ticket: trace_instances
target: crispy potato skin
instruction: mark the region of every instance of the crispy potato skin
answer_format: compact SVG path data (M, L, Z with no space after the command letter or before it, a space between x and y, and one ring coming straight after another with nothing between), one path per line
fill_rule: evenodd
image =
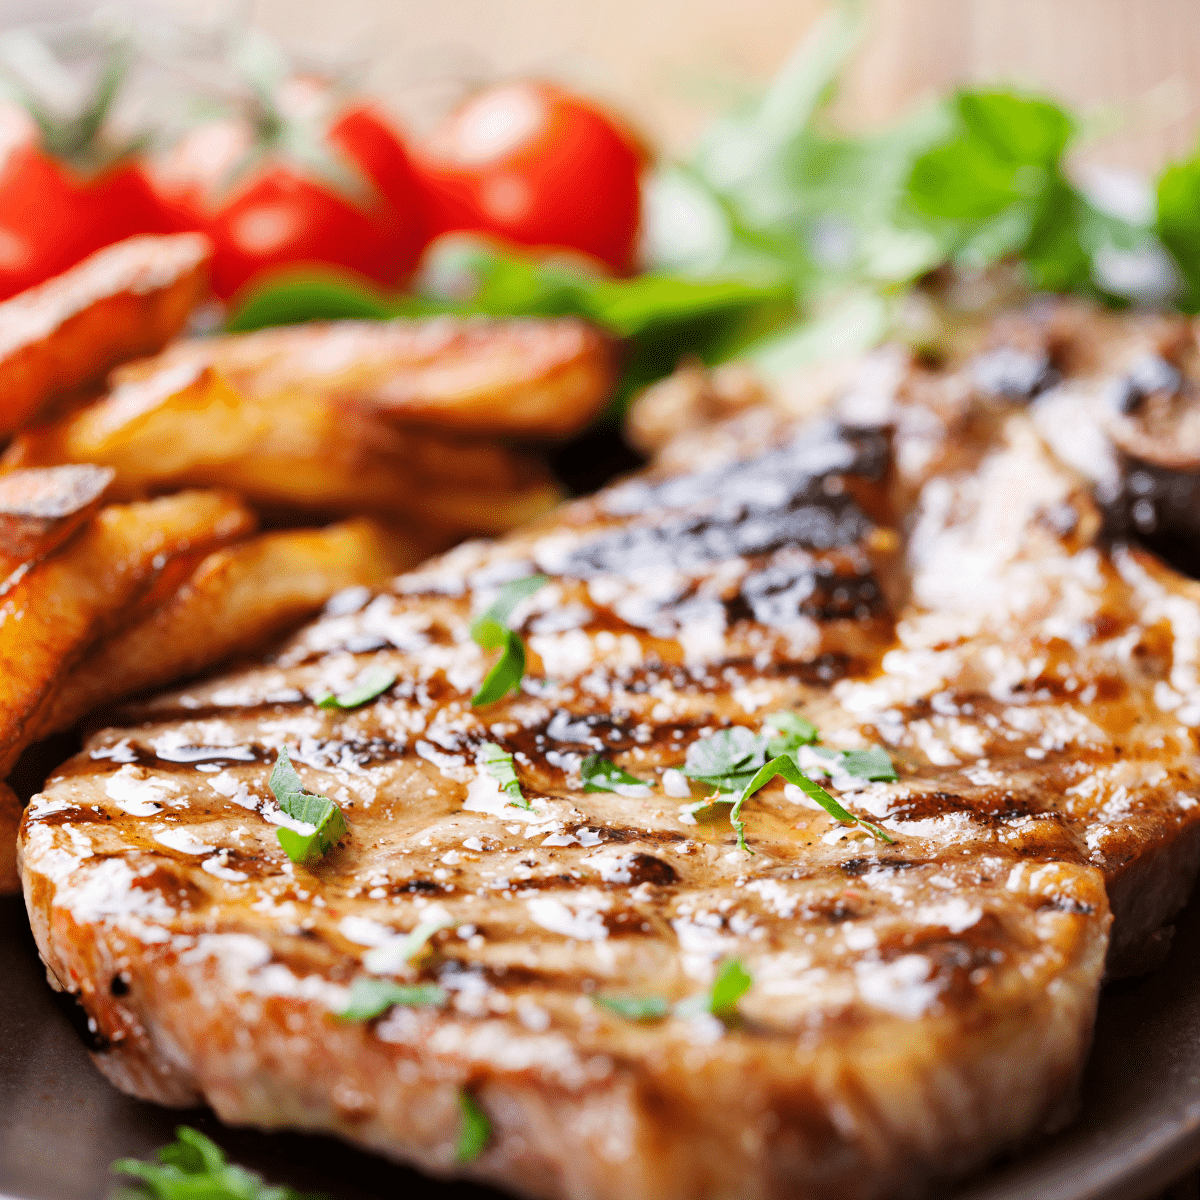
M539 458L490 441L395 427L363 406L297 383L276 388L242 370L183 360L168 351L157 370L141 364L120 373L118 385L109 396L58 421L20 433L0 461L3 471L60 463L97 463L112 467L118 473L111 493L115 499L133 499L183 487L222 486L235 488L257 505L277 510L342 514L371 513L390 518L416 519L433 532L448 536L504 532L543 514L561 499L561 491Z
M422 320L352 321L307 324L175 343L156 359L130 364L119 373L118 380L142 378L166 366L214 366L244 395L262 396L306 390L347 400L385 415L403 426L485 438L554 439L573 435L602 410L616 380L616 356L612 341L595 328L575 318L508 319L441 317Z
M10 585L0 604L0 776L7 775L22 750L41 732L43 720L65 675L102 633L128 619L128 611L153 585L160 572L177 555L213 548L245 536L255 527L255 517L237 497L220 492L187 492L153 501L106 507L57 554L34 565Z
M97 511L116 473L110 468L82 464L16 472L0 478L0 571L6 575L23 564L46 556L60 546Z
M421 545L368 519L357 519L323 529L269 533L207 555L178 591L141 621L107 638L92 650L66 680L42 733L68 728L90 711L135 693L187 677L237 655L248 654L318 610L334 593L354 586L379 587L397 573L414 567L426 554Z
M57 399L102 380L109 370L123 361L157 351L180 331L193 307L207 294L210 244L201 234L135 237L103 249L65 273L0 304L0 373L6 382L0 409L0 434L10 434L36 418Z

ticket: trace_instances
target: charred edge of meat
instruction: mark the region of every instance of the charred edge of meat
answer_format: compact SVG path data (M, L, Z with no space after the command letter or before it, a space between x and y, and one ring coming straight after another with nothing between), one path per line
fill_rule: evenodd
M1200 470L1180 471L1131 459L1122 455L1121 488L1116 498L1106 509L1105 535L1110 542L1126 542L1143 545L1175 569L1192 578L1200 578Z

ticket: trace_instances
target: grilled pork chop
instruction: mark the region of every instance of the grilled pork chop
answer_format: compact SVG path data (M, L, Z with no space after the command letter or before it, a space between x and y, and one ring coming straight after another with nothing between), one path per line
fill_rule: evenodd
M924 1193L1065 1116L1088 1044L1105 957L1142 946L1187 896L1200 847L1199 590L1139 550L1105 547L1088 482L1054 456L1020 401L911 392L898 398L895 446L883 428L796 422L760 406L664 455L661 465L499 543L468 543L376 595L346 595L269 660L155 699L95 736L29 806L20 847L28 908L53 983L74 993L91 1017L99 1068L125 1091L171 1105L206 1100L228 1122L329 1131L438 1175L462 1174L542 1198L873 1198ZM698 740L785 710L804 714L830 750L886 747L899 780L867 782L809 746L798 755L865 824L836 822L795 786L773 781L744 805L748 849L740 849L725 805L694 811L705 791L675 771ZM284 857L267 776L285 746L307 786L339 803L350 832L311 870ZM469 704L491 661L468 631L503 583L541 571L551 578L511 614L528 647L528 672L520 694L481 709ZM443 987L445 1007L399 1006L368 1022L340 1019L353 983L368 974ZM688 1004L734 958L754 982L725 1020ZM315 704L353 683L368 665L396 672L394 687L352 712ZM489 1117L491 1136L478 1159L454 1161L464 1090ZM585 791L581 770L587 756L603 755L645 784ZM479 761L486 742L513 754L525 809ZM634 1021L613 1011L612 1000L659 1001L660 1021ZM433 931L425 954L405 960L403 934Z

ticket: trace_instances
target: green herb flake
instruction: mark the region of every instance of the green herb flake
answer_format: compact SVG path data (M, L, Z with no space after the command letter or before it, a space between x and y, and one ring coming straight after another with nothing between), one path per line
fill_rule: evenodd
M387 691L396 683L397 674L379 665L370 668L350 690L337 696L331 694L318 702L318 707L328 709L350 709L357 708Z
M592 997L594 1003L622 1018L636 1022L652 1022L664 1019L669 1015L670 1006L664 998L657 996L634 997L598 994Z
M503 586L496 601L474 621L471 627L471 638L484 650L502 647L502 655L490 670L470 703L475 707L491 704L519 689L526 668L526 654L524 644L518 634L507 626L513 611L520 601L535 593L549 581L545 575L535 575L509 582Z
M282 812L295 820L311 826L311 833L283 827L277 829L277 840L294 863L309 863L324 856L348 831L343 815L339 807L327 797L307 792L290 761L286 747L282 746L268 783Z
M361 976L353 981L347 1006L336 1014L341 1019L347 1021L366 1021L378 1016L395 1006L414 1007L444 1007L448 998L444 989L434 984L402 985L387 979Z
M692 743L688 748L683 773L687 777L703 782L721 792L735 792L741 790L766 759L768 739L754 733L746 727L735 725Z
M498 782L500 788L509 798L509 805L528 810L532 810L532 804L524 798L515 768L513 755L507 753L497 744L490 742L481 743L476 761Z
M745 786L733 805L730 815L730 820L738 834L739 847L752 853L745 841L745 825L740 819L741 808L749 798L774 778L781 777L797 786L811 799L815 801L838 821L861 824L887 843L893 843L894 839L873 823L857 818L847 810L827 791L808 777L799 767L792 756L785 753L764 764Z
M290 1188L268 1184L257 1174L227 1161L225 1154L215 1143L195 1129L180 1125L176 1130L176 1141L157 1151L158 1163L126 1158L115 1161L109 1169L116 1174L131 1176L139 1181L132 1194L160 1200L300 1200L318 1200L317 1195L300 1193Z
M393 938L368 950L362 959L366 969L376 975L392 974L403 970L414 960L425 952L431 937L452 925L452 921L441 919L421 922L405 935Z
M819 740L819 731L814 723L794 712L783 711L767 715L764 724L775 731L775 736L771 737L767 745L767 753L771 758L798 750L803 745L812 745Z
M880 747L875 746L864 750L849 750L841 752L842 768L850 775L870 781L889 782L897 782L898 776L888 753Z
M674 1010L676 1016L685 1018L707 1013L727 1021L736 1015L738 1002L753 985L753 978L739 959L729 959L722 964L710 988L705 992L679 1002Z
M631 775L610 760L598 754L592 754L583 760L580 767L580 773L585 793L618 792L619 786L648 786L645 781Z
M464 1089L459 1094L459 1105L461 1117L461 1123L456 1152L456 1158L459 1163L468 1163L474 1161L482 1153L491 1137L492 1129L490 1120L473 1096Z

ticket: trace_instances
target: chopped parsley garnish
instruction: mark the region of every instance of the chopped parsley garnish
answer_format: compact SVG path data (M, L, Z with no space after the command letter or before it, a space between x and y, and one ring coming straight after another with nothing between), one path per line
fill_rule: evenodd
M471 1094L464 1089L459 1094L459 1104L462 1121L456 1151L457 1162L468 1163L474 1161L482 1153L491 1137L491 1123L486 1114Z
M506 753L497 743L485 742L481 744L477 760L493 778L497 780L501 790L509 797L508 804L531 811L533 805L524 798L518 778L515 771L513 755Z
M631 775L611 761L598 754L592 754L583 760L580 767L580 773L584 786L583 790L589 793L618 791L617 785L634 785L647 786L645 781Z
M795 785L837 820L861 824L890 844L895 840L873 823L855 818L827 791L816 783L799 767L799 752L802 746L813 746L818 754L838 760L845 773L872 781L894 781L898 778L887 752L878 746L862 750L837 750L816 746L820 732L812 722L792 711L769 714L764 723L769 732L755 734L745 726L732 726L691 744L688 749L683 774L713 787L716 793L738 793L729 817L737 833L739 847L752 853L745 839L745 824L739 819L744 802L778 775ZM693 813L715 804L731 802L716 795L686 807Z
M373 974L388 974L400 971L426 950L429 940L437 933L454 923L443 919L421 922L403 937L391 939L367 951L363 958L364 966Z
M362 705L384 693L395 684L397 677L395 673L382 666L376 665L371 667L361 678L359 683L341 695L328 695L318 703L318 707L323 708L353 709Z
M764 764L746 785L734 803L730 813L730 820L737 833L739 845L742 849L750 851L745 841L745 823L740 820L741 809L746 800L773 779L778 776L797 786L811 799L815 801L837 820L850 823L860 823L886 842L891 843L895 840L873 823L857 818L847 810L828 792L809 778L799 767L791 755L783 754Z
M535 575L509 582L503 586L497 599L471 626L471 638L484 650L503 647L501 656L488 673L476 694L472 697L471 704L476 707L490 704L519 689L525 671L526 657L525 646L518 634L507 626L511 615L518 603L537 591L549 581L545 575Z
M870 781L889 782L897 782L898 776L889 755L880 747L871 747L864 750L848 750L837 752L840 757L841 767L847 774Z
M354 980L347 1006L336 1015L347 1021L365 1021L380 1015L395 1006L418 1007L443 1007L447 1001L447 992L436 984L402 985L387 979L368 977L360 977Z
M819 739L819 731L815 724L796 713L789 711L782 711L768 715L765 719L764 724L775 731L775 735L769 739L767 746L767 754L772 757L798 750L800 746L815 744Z
M310 833L283 827L276 830L279 843L293 862L306 863L323 857L348 831L341 809L327 797L307 792L290 761L286 747L282 747L269 780L269 785L281 810L288 816L312 827Z
M664 998L656 996L633 997L597 994L593 998L593 1002L627 1020L638 1022L650 1022L664 1019L670 1013L670 1006Z
M680 1018L687 1018L706 1013L728 1020L735 1015L740 998L753 986L753 978L739 959L730 959L723 963L708 991L681 1000L672 1007L660 996L627 997L600 994L593 997L595 1003L625 1019L640 1022L652 1022L661 1020L672 1014Z
M693 743L687 751L683 774L715 788L718 792L735 792L741 790L765 761L768 739L753 733L746 727L735 725Z
M736 1015L738 1001L753 986L753 979L739 959L730 959L723 963L709 989L704 992L681 1001L674 1008L675 1016L685 1018L709 1013L725 1021Z
M176 1142L157 1150L158 1163L126 1158L117 1160L110 1168L112 1172L137 1178L140 1185L134 1193L152 1197L156 1200L316 1200L315 1196L297 1192L291 1188L267 1184L258 1174L228 1162L224 1153L213 1141L191 1127L179 1125L176 1129Z

